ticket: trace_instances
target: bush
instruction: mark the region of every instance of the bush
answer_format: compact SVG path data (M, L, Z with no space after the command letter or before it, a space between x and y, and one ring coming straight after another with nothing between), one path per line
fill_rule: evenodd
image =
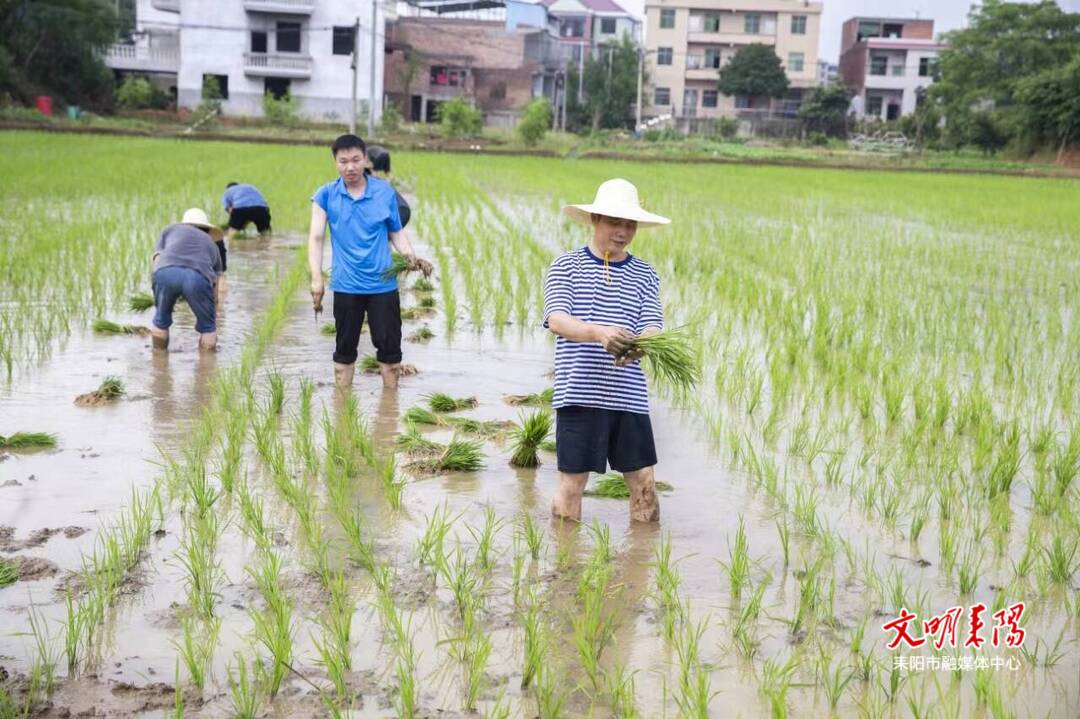
M814 146L826 146L829 141L828 137L824 132L818 131L810 133L807 138L808 144Z
M202 100L193 114L193 128L203 128L212 126L217 118L221 113L222 99L219 81L214 76L207 76L204 80L202 91Z
M383 132L395 132L399 130L402 120L402 116L397 107L394 103L390 102L386 106L383 111L380 121L380 127Z
M533 99L526 107L521 120L517 127L518 133L527 146L534 146L544 137L552 122L551 109L548 100L541 98Z
M656 128L648 130L644 133L644 139L649 142L666 142L681 141L685 139L685 136L675 128L669 127L663 128Z
M128 76L115 91L115 101L118 106L125 109L162 109L168 105L168 96L144 77Z
M728 140L732 139L736 136L739 126L739 121L731 117L722 117L717 121L716 128L717 132L723 139Z
M476 137L480 135L483 125L483 118L479 110L471 106L462 98L458 97L440 104L437 113L440 124L446 137L453 138Z
M300 124L299 107L295 98L287 93L280 98L276 98L270 93L265 93L263 99L263 109L265 118L271 125L291 128L296 127Z

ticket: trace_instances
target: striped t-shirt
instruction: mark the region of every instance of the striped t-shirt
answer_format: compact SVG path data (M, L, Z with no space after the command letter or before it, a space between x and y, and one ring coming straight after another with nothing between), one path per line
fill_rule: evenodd
M636 335L651 327L663 329L663 317L659 294L660 280L654 269L645 261L632 256L618 262L605 262L585 247L557 257L550 267L545 286L544 328L549 327L549 316L555 312L562 312L587 323L623 327ZM646 379L638 361L618 368L613 357L597 342L572 342L560 336L556 339L555 362L555 380L553 406L557 408L574 405L649 414Z

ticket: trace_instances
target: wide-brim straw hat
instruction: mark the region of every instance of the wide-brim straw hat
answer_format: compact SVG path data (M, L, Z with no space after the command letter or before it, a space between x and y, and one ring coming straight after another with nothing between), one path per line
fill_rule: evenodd
M206 213L201 208L190 208L184 212L181 223L188 224L201 228L208 232L214 241L220 241L223 236L221 229L210 222Z
M637 189L634 185L625 179L615 178L602 183L597 190L594 201L589 204L576 204L564 206L562 210L569 218L591 225L591 215L595 214L636 221L639 227L652 227L670 224L670 219L644 210L640 205Z

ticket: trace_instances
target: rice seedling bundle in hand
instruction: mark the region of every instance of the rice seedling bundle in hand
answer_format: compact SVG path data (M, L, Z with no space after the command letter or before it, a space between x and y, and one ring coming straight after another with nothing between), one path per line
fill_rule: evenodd
M133 325L122 325L108 320L98 319L93 324L93 331L104 334L119 334L144 336L149 334L149 329L143 326Z
M385 280L395 279L398 275L411 271L416 268L411 266L410 262L404 255L394 252L392 255L391 264L389 268L383 272L382 277Z
M609 472L598 476L592 487L585 490L584 495L589 496L618 499L627 499L631 494L625 478L623 474L618 472ZM657 492L668 492L673 490L673 486L665 482L656 481L655 485Z
M0 435L0 449L7 449L11 450L24 449L53 448L57 445L57 437L55 434L40 432L17 432L6 437Z
M685 326L651 335L635 337L631 342L631 348L643 352L644 358L649 364L654 374L670 383L677 389L688 390L694 387L700 381L701 371L696 358L691 348L691 340Z
M539 410L528 416L523 416L521 424L512 430L511 435L514 445L510 463L517 467L537 467L540 463L538 451L551 433L553 422L551 413L546 410Z
M553 403L554 388L548 388L539 393L516 395L504 395L504 401L508 404L515 406L521 406L525 405L532 406L549 406Z
M436 412L452 412L476 407L479 403L475 397L459 398L454 398L444 393L433 393L427 395L428 403L431 409Z
M141 312L154 306L156 302L151 294L140 292L129 296L129 307L132 312Z

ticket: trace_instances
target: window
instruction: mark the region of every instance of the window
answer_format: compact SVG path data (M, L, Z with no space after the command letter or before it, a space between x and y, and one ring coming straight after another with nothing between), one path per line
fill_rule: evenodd
M251 31L251 52L256 53L266 53L268 50L267 33L262 31Z
M430 72L430 84L438 86L447 86L456 87L465 85L468 70L459 68L449 68L445 66L432 66Z
M787 70L790 72L801 73L804 69L804 53L800 52L791 52L788 56Z
M278 22L276 28L276 52L286 52L297 53L301 52L301 38L300 31L301 27L300 23L290 22Z
M736 109L749 109L751 106L751 98L748 96L740 95L736 95L734 99L735 99L735 105Z
M747 13L744 18L744 32L747 34L760 34L761 16L757 13Z
M703 18L703 28L705 32L710 32L715 33L720 31L720 15L711 13L705 15Z
M791 18L791 25L790 32L794 35L806 35L807 15L793 15Z
M919 61L919 69L918 73L920 77L933 77L936 72L936 59L929 57L922 57Z
M704 60L704 65L706 68L717 69L721 68L721 52L719 48L706 48Z
M290 94L290 80L285 78L265 78L264 83L264 94L270 94L276 99L281 99Z
M229 90L228 75L207 74L203 74L202 98L206 99L207 95L208 83L212 83L216 81L219 99L227 100L229 97Z
M868 95L866 99L866 108L865 113L867 116L880 117L883 104L883 97L876 95Z
M883 76L887 74L887 70L888 60L887 56L877 55L879 56L871 56L870 61L870 75Z
M903 76L905 73L905 66L901 63L897 63L891 66L891 74L894 76Z
M881 34L881 27L880 23L871 21L860 21L858 25L857 34L857 42L861 42L867 38L879 37Z
M354 40L355 26L334 26L333 31L333 40L332 51L334 55L351 55L354 50L355 38Z
M885 23L882 27L882 36L888 38L898 38L902 37L903 25L899 24Z
M660 47L657 51L657 65L672 65L673 61L673 49L670 47Z
M654 94L654 105L661 106L666 106L670 105L670 88L662 87L656 87Z
M616 18L601 18L601 26L600 30L601 34L614 34L616 31Z
M718 105L718 91L714 90L703 90L702 95L702 107L707 108L716 108Z
M675 9L661 9L660 14L660 29L673 29L675 26Z
M506 82L497 82L490 88L489 99L494 100L503 100L506 96Z
M585 23L584 18L568 18L562 20L560 24L560 37L584 37L584 27Z

